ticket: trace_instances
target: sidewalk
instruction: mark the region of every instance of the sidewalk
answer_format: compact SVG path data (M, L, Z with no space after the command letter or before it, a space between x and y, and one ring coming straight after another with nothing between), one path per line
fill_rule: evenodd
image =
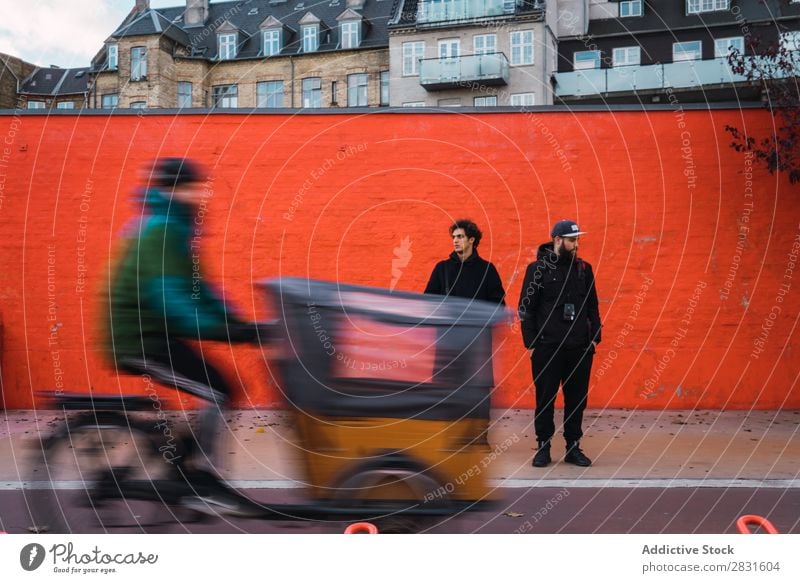
M663 411L589 410L585 414L582 448L594 461L592 468L580 468L562 463L563 441L558 435L553 441L554 464L544 469L536 469L530 466L536 440L532 428L533 410L495 410L489 436L490 444L498 453L490 468L496 485L518 487L569 485L573 487L694 487L699 486L800 488L800 411ZM229 465L225 472L228 479L255 487L298 487L303 474L299 451L295 448L290 413L282 411L234 411L228 417L232 435L221 455ZM37 433L37 425L33 411L0 411L0 486L14 489L24 477L29 442ZM56 418L55 412L39 411L39 427L47 430ZM169 415L179 419L183 414L179 412ZM561 417L562 411L556 410L556 420Z

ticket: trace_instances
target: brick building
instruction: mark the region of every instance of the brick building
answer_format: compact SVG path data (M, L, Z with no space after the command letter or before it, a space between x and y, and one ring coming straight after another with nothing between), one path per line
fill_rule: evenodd
M0 109L12 109L19 106L19 95L22 81L32 73L37 67L16 57L0 53Z
M162 9L150 9L148 0L137 0L135 7L118 29L114 31L94 60L91 73L95 81L90 96L90 107L211 108L279 108L369 106L388 105L389 65L386 26L392 6L392 0L259 0L211 3L206 0L187 0L186 5Z

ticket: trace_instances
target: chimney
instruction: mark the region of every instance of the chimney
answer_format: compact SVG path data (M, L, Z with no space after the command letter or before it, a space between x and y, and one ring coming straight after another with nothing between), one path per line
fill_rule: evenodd
M149 0L136 0L135 5L135 9L136 13L141 13L150 9L150 4Z
M202 26L207 21L209 9L209 4L208 0L186 0L186 8L184 16L184 22L185 26Z

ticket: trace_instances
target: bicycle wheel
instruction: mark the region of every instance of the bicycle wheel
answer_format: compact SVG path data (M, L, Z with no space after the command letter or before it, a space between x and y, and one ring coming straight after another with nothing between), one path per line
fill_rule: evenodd
M165 532L175 520L168 503L160 493L157 484L168 483L173 469L159 450L154 424L130 419L119 412L86 412L67 420L55 433L40 442L26 487L26 500L34 532L72 533Z

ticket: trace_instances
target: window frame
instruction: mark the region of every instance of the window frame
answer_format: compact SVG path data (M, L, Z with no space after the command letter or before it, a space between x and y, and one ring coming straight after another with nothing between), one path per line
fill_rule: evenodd
M185 108L191 108L193 100L193 83L189 81L178 81L177 86L177 107L182 109ZM182 98L185 98L188 97L189 103L188 105L182 104ZM188 84L189 92L187 96L181 89L186 87Z
M573 54L573 71L600 69L602 66L602 52L599 50L586 50L584 51L575 51ZM594 66L578 66L579 62L578 55L587 55L589 54L594 54L595 58L591 60L597 64ZM580 62L589 62L588 58L585 60L581 59Z
M511 105L517 107L522 107L535 106L535 93L531 92L512 94L510 101ZM525 101L527 96L530 96L531 103L514 103L514 101ZM524 99L518 99L522 97Z
M265 80L256 83L256 108L276 109L285 107L284 102L285 89L283 80ZM270 90L271 86L279 87L279 91ZM275 102L276 98L279 102ZM270 103L272 100L273 104Z
M379 82L380 106L388 106L390 103L390 85L391 81L390 70L385 70L379 72Z
M101 109L114 109L118 107L119 99L119 95L116 93L105 94L101 95ZM109 105L106 105L106 100L112 100L113 97L113 103Z
M314 24L310 25L304 25L301 27L302 39L302 53L310 53L317 52L319 48L319 30L320 28L318 24ZM307 41L312 41L311 45L307 44ZM310 32L314 34L306 34ZM312 44L314 48L310 48Z
M217 60L221 61L232 60L237 57L238 34L234 32L229 32L225 33L218 33L217 37L218 43Z
M632 45L634 46L618 47L613 48L612 53L612 67L636 66L641 65L641 47L637 45ZM618 62L617 55L618 51L625 51L626 58L625 58L624 62ZM636 57L635 62L629 62L627 56L630 51L635 51Z
M264 57L279 55L283 49L283 40L282 29L278 28L270 28L262 31L262 52ZM278 50L272 50L276 48Z
M401 54L402 62L402 74L404 77L409 76L415 76L420 74L420 62L425 56L425 41L410 41L402 43L402 50ZM410 62L410 71L406 66ZM411 59L408 63L406 59ZM410 50L407 51L407 46Z
M497 52L497 34L493 33L487 34L479 34L473 36L473 55L481 55L492 54ZM478 39L488 39L489 38L493 39L491 51L487 49L488 44L484 41L484 47L480 49L478 47Z
M739 50L740 54L744 53L744 36L739 36L737 37L729 37L714 39L714 52L715 58L726 58L730 55L732 43L729 41L739 41L735 44L741 44L735 49ZM726 41L725 53L721 55L720 44L722 41Z
M369 77L368 73L355 73L347 75L347 107L367 107L369 104Z
M131 64L130 77L131 81L143 81L147 79L148 72L147 61L148 50L146 46L137 46L131 48ZM135 58L134 54L141 55Z
M680 62L684 62L698 60L702 60L702 41L698 40L692 41L685 41L673 43L672 52L672 63ZM698 55L694 58L684 58L676 59L676 47L680 45L686 45L694 43L698 44L698 48L695 54Z
M474 97L473 102L473 107L497 107L497 95L487 95L485 96L478 96ZM490 100L493 103L485 103Z
M302 108L322 108L322 77L306 77L301 80L301 98ZM318 82L318 87L314 87L306 88L307 82L314 82L314 81ZM308 92L311 96L311 104L306 106L306 95Z
M512 66L529 66L535 64L535 35L533 29L523 29L525 30L511 31L509 35L510 58L508 63ZM526 59L526 49L530 49L529 63ZM530 42L525 42L524 38L526 34L530 34ZM515 35L518 35L521 40L515 41ZM520 51L518 57L514 55L516 50Z
M56 107L56 109L61 109L68 110L75 109L75 106L74 102L70 101L64 101L60 102L57 102Z
M218 85L212 86L212 109L233 109L238 108L238 84L227 84L225 85ZM221 92L225 90L225 94Z
M638 17L643 16L643 4L642 0L626 0L620 2L619 11L619 18L625 18ZM638 6L638 13L631 12L627 14L623 14L623 6L632 9Z
M340 48L345 49L354 49L359 47L361 40L361 21L357 20L345 20L340 23ZM351 29L349 32L345 30L346 28ZM346 39L351 39L351 41L345 42Z
M119 64L119 49L118 44L115 43L107 45L106 66L107 70L112 71L118 70ZM113 60L112 57L112 52L113 54ZM113 67L112 64L112 59L113 61Z
M33 110L46 109L46 102L39 100L28 100L26 105L26 109Z
M730 0L686 0L686 15L695 14L700 14L728 10L730 7ZM706 3L711 7L703 7Z

